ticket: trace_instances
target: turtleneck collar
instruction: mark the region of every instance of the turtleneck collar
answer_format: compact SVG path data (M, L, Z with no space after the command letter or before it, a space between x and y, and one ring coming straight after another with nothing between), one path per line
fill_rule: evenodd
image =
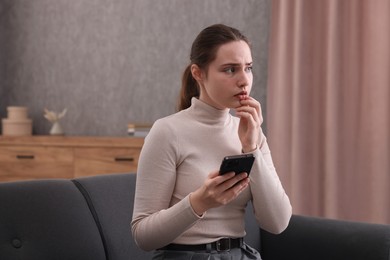
M231 110L227 109L222 109L224 110L217 109L198 99L194 97L193 97L191 101L191 105L189 109L189 113L191 113L199 122L207 124L218 125L224 125L230 121L231 117L231 116L229 112Z

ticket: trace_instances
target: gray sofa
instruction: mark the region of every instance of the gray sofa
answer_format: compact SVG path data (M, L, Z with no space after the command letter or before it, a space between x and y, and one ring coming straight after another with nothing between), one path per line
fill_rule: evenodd
M144 252L137 248L131 236L130 225L132 214L135 180L136 174L110 174L69 180L59 179L0 183L0 260L109 260L150 259L151 252ZM246 215L247 233L246 242L261 251L263 259L268 260L278 259L357 260L390 260L390 226L364 223L340 221L294 215L287 230L279 235L273 235L259 229L250 213Z

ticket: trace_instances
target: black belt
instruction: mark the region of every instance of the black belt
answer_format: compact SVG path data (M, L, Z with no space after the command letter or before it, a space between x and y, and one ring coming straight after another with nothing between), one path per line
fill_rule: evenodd
M206 244L191 245L177 244L170 244L164 247L159 249L160 250L186 251L219 251L217 252L224 251L230 251L230 249L236 248L240 248L243 244L243 238L238 238L234 239L228 238L224 238L214 242Z

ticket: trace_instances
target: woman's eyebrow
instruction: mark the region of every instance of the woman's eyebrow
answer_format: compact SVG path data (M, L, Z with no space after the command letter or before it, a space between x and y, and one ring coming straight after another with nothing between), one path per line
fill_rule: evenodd
M230 66L235 66L233 67L241 66L241 63L224 63L226 64L222 64L221 67ZM246 63L245 66L249 66L253 65L253 62L248 62L250 63Z

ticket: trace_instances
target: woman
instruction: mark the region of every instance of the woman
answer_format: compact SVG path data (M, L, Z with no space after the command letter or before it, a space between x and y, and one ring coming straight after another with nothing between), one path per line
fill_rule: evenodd
M220 24L216 24L204 29L197 37L192 46L189 64L184 73L178 113L156 121L146 139L139 160L134 210L132 224L132 233L138 246L145 250L156 250L153 259L221 259L220 246L230 251L221 250L224 255L230 254L233 259L261 259L259 254L243 242L241 238L245 235L244 216L247 201L252 201L256 219L262 228L273 233L281 233L287 226L291 216L291 206L275 170L268 145L261 129L262 119L260 103L250 96L253 81L251 48L248 39L236 29ZM243 172L236 175L232 172L223 175L219 175L219 167L224 156L251 152L256 158L250 174ZM229 113L230 109L234 110L235 117Z

